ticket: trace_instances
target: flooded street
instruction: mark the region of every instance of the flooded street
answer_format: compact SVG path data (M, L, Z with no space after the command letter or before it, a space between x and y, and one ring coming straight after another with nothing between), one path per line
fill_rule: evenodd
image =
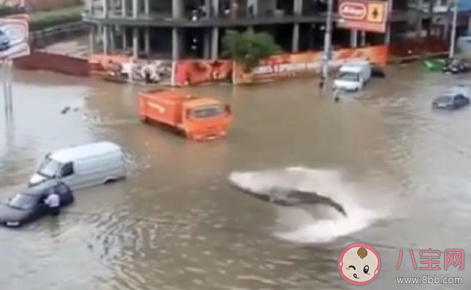
M470 83L469 76L452 77L424 72L420 66L390 69L387 80L374 80L364 97L334 103L331 98L319 96L315 80L296 80L270 85L233 88L229 86L196 88L191 91L220 98L232 104L235 117L228 139L209 143L194 143L138 121L135 95L142 87L125 86L40 72L16 72L14 88L14 119L12 124L4 122L3 107L1 112L0 173L0 197L3 202L26 182L46 153L67 146L98 140L110 140L123 146L129 158L130 177L125 182L76 192L76 203L57 218L48 217L19 230L0 229L0 255L3 267L0 273L0 284L4 290L80 290L89 289L112 290L294 289L299 290L357 289L341 278L337 266L337 260L344 247L355 242L370 243L381 255L381 272L375 281L363 287L367 289L469 289L470 280L454 266L444 272L442 255L439 271L414 270L409 251L413 250L418 264L420 250L470 249L471 239L468 227L471 222L471 110L467 108L454 112L431 111L431 100L449 85ZM296 238L313 243L301 244L280 239L276 234L283 219L297 220L295 214L239 193L227 183L230 172L286 168L292 166L301 166L323 172L329 170L342 172L342 179L326 176L324 187L329 186L341 196L359 201L382 216L369 225L326 243L316 243L322 228L309 226L298 228ZM396 277L426 275L465 277L462 285L397 285ZM404 251L401 267L396 271L400 250ZM60 112L67 105L73 109L65 115Z

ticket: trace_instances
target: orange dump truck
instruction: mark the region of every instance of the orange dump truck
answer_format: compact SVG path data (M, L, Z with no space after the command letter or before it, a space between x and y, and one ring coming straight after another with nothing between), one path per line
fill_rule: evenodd
M139 93L139 117L145 122L153 122L171 127L185 134L189 139L197 141L211 140L223 137L227 134L232 118L231 108L218 100L210 98L194 96L171 90L155 90Z

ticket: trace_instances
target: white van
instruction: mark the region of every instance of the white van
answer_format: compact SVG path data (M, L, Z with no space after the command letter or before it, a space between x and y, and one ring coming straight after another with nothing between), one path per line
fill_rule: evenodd
M340 67L338 76L334 81L334 89L339 89L347 91L356 91L362 89L365 84L369 81L372 75L372 68L370 62L366 60L358 60L356 61L350 61L346 63Z
M31 187L50 179L60 179L65 183L73 190L109 183L126 178L127 172L124 153L120 146L110 142L99 142L71 147L53 152L47 154L35 174L30 179L28 185Z

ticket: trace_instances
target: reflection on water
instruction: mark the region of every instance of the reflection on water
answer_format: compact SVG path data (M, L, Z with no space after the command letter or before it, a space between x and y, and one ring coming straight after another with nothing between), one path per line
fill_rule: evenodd
M231 103L236 116L228 139L209 143L194 143L139 122L136 115L136 92L143 87L124 86L39 72L16 72L14 91L14 124L0 123L0 184L2 201L23 185L45 153L63 147L90 141L106 139L121 144L127 152L131 171L128 181L75 193L78 201L58 219L46 218L19 231L0 229L0 245L4 267L0 273L1 289L105 289L323 289L354 289L341 279L337 269L337 258L344 246L354 242L364 242L373 245L382 257L382 268L378 278L365 289L397 289L396 277L419 275L405 257L399 270L395 270L400 250L425 249L467 248L471 240L468 233L471 182L470 139L468 132L471 115L468 109L451 113L431 111L430 105L437 92L450 85L469 82L466 78L427 74L414 67L391 69L386 80L373 82L366 93L358 99L346 98L336 104L330 98L318 96L315 80L301 80L247 88L205 87L190 90L200 94L215 96ZM228 185L226 180L230 172L262 170L289 166L303 166L322 170L331 169L345 171L345 180L368 189L362 193L365 200L397 201L389 217L353 234L325 244L299 245L280 240L273 235L282 210L240 194ZM441 285L440 289L468 289L466 285ZM403 288L430 289L430 285L412 285ZM447 276L463 274L453 269L446 272ZM65 115L60 112L65 107L72 108Z

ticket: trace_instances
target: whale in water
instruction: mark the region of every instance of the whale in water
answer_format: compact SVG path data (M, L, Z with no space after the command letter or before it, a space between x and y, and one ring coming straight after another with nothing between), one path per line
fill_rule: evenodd
M281 206L292 207L300 207L304 205L323 205L331 207L346 217L347 215L344 207L330 198L314 192L300 190L293 188L288 188L281 186L274 185L272 186L263 186L263 188L251 188L247 186L242 186L243 182L240 182L240 178L245 178L244 173L232 174L230 178L229 177L230 184L242 192L250 196L259 200Z

